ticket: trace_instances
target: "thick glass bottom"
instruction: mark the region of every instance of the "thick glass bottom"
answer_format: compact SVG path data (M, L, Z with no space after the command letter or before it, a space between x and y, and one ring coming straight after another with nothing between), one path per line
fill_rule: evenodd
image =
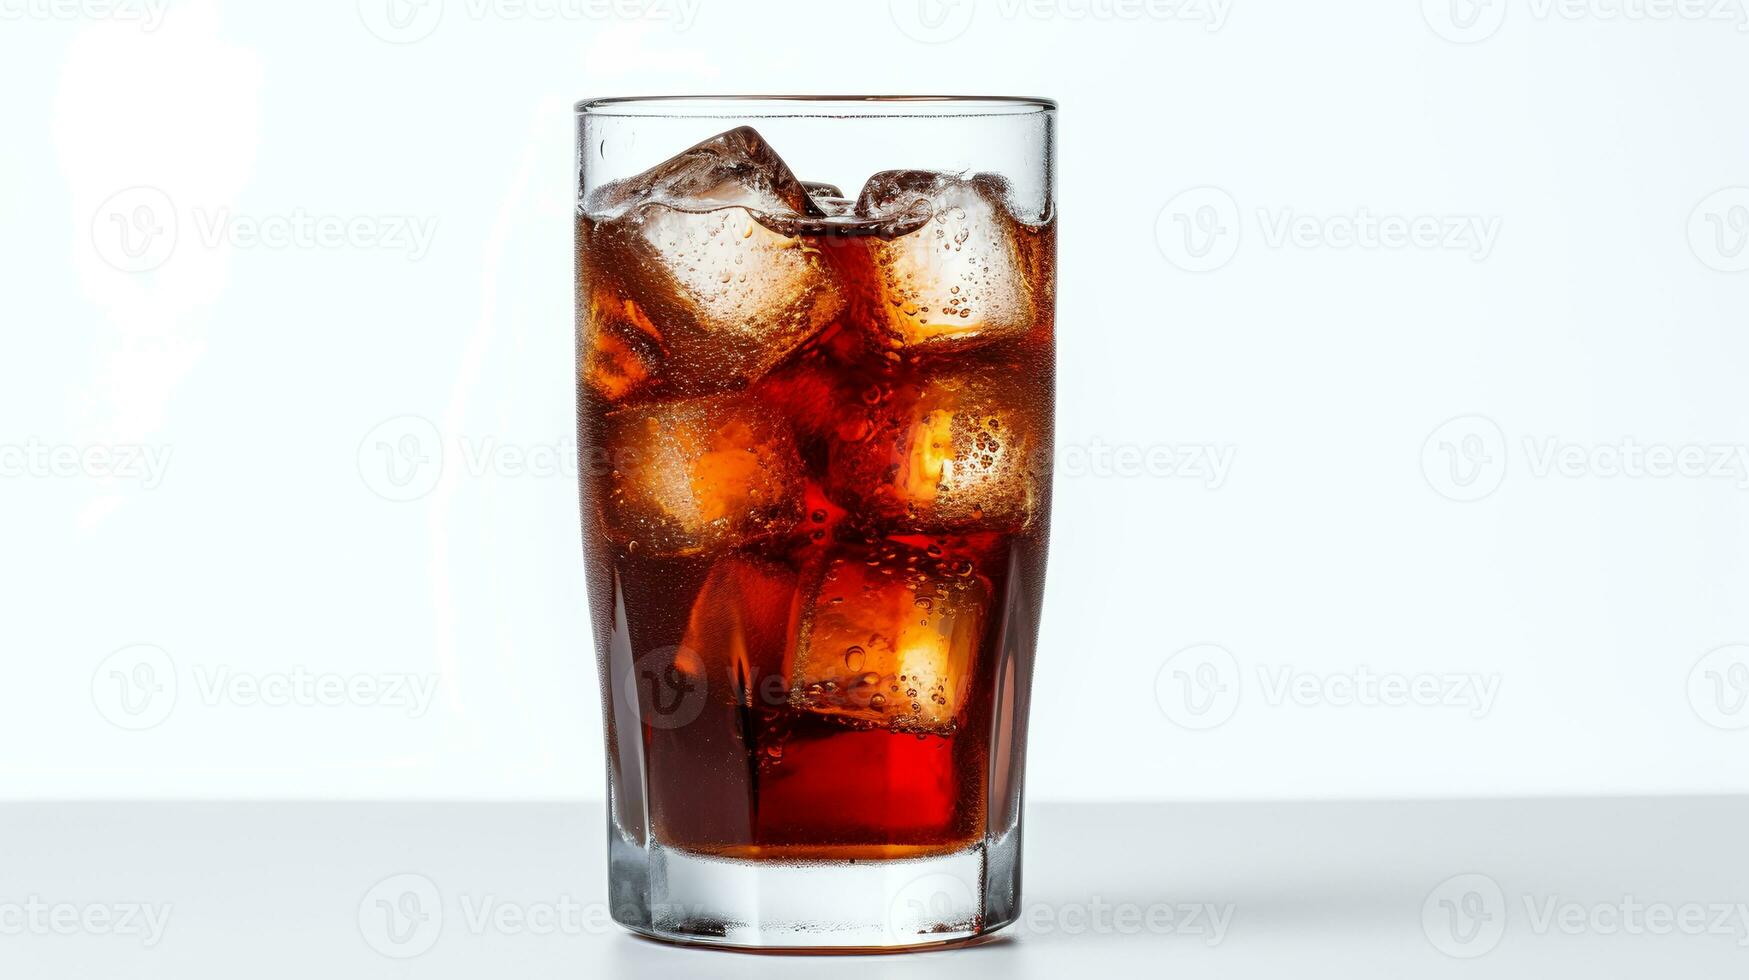
M747 860L687 853L653 843L645 849L613 835L610 844L612 906L615 919L629 929L653 938L682 943L758 950L885 951L959 944L977 939L1010 924L1015 915L1019 884L1020 836L1016 833L950 855L880 860Z

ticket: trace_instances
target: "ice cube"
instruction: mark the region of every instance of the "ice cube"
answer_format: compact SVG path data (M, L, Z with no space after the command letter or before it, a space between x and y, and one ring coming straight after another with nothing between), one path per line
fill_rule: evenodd
M699 211L731 206L785 214L816 215L806 187L754 128L740 127L712 137L638 175L600 188L590 203L592 213L612 216L652 202Z
M611 490L603 506L610 535L628 549L656 555L683 555L713 552L793 528L802 516L803 469L792 435L780 417L752 398L730 394L633 406L608 413L605 418L606 463L611 467Z
M622 281L631 306L655 328L660 358L652 374L669 391L688 395L736 388L755 380L833 322L845 305L844 295L819 250L787 231L802 217L822 217L803 185L752 129L742 128L715 137L640 176L601 189L584 243L586 267L613 269Z
M579 340L580 376L597 394L611 402L621 401L648 387L661 358L660 333L610 277L594 275L588 292L580 304Z
M1020 240L1026 232L1005 205L1007 183L992 174L968 178L926 171L888 171L872 176L862 190L855 213L863 219L888 221L898 236L868 238L877 295L875 314L890 344L899 348L948 348L969 346L1026 333L1034 324L1035 297L1031 293L1027 251Z
M854 512L870 515L902 531L1023 530L1035 524L1048 492L1050 438L1050 378L1029 375L1022 364L995 363L969 367L946 363L873 386L829 438L827 488L836 500Z
M790 675L792 704L799 709L903 731L947 733L952 731L971 682L992 593L984 578L932 558L927 552L891 541L842 551L826 563L812 596L804 600Z

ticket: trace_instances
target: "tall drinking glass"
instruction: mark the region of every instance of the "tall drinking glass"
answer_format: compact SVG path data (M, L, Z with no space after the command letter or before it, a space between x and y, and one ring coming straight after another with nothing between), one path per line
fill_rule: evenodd
M1005 926L1018 912L1025 740L1050 510L1054 383L1054 103L1038 99L929 97L603 99L579 104L577 246L578 417L584 540L608 750L610 900L616 920L642 934L684 942L738 947L897 948L964 942Z

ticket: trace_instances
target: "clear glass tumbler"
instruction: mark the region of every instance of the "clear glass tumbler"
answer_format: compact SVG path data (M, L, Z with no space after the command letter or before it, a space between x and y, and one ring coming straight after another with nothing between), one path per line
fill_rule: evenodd
M1039 99L934 97L600 99L578 105L577 317L578 414L584 542L609 757L611 904L617 921L642 934L682 942L756 948L901 948L965 942L1007 925L1019 909L1021 799L1030 686L1043 586L1053 458L1055 233L1053 103Z

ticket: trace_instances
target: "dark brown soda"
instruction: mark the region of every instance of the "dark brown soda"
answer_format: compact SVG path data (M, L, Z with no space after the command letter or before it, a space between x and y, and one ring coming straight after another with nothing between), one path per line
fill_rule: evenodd
M588 578L610 751L609 787L617 831L636 843L746 859L859 860L952 853L1008 832L1018 820L1026 720L1049 520L1055 225L1012 222L1032 314L1027 328L990 341L910 345L894 339L878 248L900 236L898 228L842 230L820 223L785 229L830 272L845 301L833 320L760 376L727 381L705 392L668 386L662 371L673 329L627 285L644 272L607 240L621 234L616 218L578 221L578 418ZM615 432L640 412L660 421L668 405L703 398L703 406L750 405L777 427L753 435L776 445L769 458L797 461L796 473L757 457L771 476L757 518L696 542L670 529L630 536L622 525L650 465L645 454L616 451ZM938 405L982 405L995 398L1004 408L977 419L998 446L1019 426L1027 433L1025 471L1024 501L995 489L954 511L908 501L899 454L920 452L913 429L963 423ZM854 695L807 682L829 656L853 677L861 649L854 643L825 648L864 607L886 609L888 594L917 598L919 620L954 615L952 644L966 647L951 668L931 666L936 695L905 688L915 677L870 669L881 689ZM754 465L731 453L721 465Z

